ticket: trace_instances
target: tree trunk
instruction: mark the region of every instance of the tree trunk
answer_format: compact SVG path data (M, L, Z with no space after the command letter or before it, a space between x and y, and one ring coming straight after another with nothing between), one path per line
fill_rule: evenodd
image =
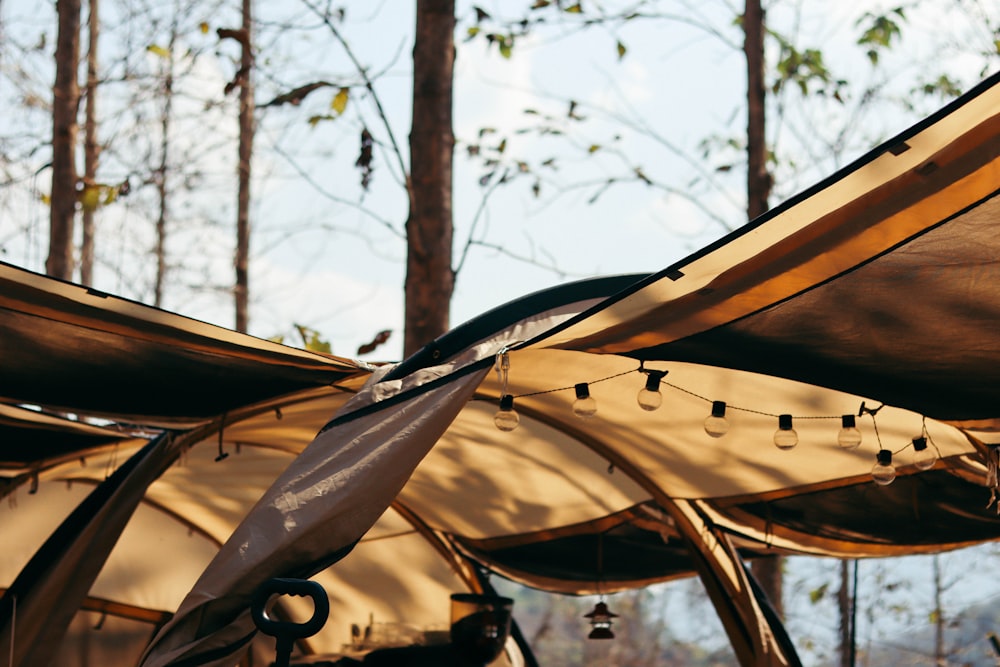
M944 642L945 618L942 599L943 590L941 566L939 553L932 556L934 592L934 610L933 614L935 627L934 664L938 667L945 667L948 663Z
M409 190L410 208L406 227L408 251L405 285L405 314L404 355L408 356L447 330L454 279L452 264L452 164L454 140L452 126L452 90L455 50L454 46L455 0L417 0L415 45L413 55L413 97L410 148L411 161Z
M837 597L839 616L839 667L854 667L854 645L855 641L854 626L854 608L856 591L852 589L850 570L852 561L840 560L840 586ZM857 568L856 560L853 564Z
M77 177L75 163L75 150L78 132L77 114L80 94L78 80L81 1L77 0L57 0L58 30L56 53L56 73L53 91L52 182L51 194L49 251L46 263L46 272L51 276L67 280L72 279L73 263L73 233L77 194Z
M242 0L242 29L245 39L242 45L240 94L239 105L239 140L237 234L237 242L235 256L235 266L236 280L234 292L235 298L235 327L237 331L247 333L249 317L248 313L249 293L248 271L250 226L249 221L251 161L254 132L253 72L252 33L252 0Z
M765 91L764 31L765 19L760 0L747 0L743 23L745 35L744 49L747 66L748 83L747 100L748 104L747 145L748 166L747 171L748 219L753 219L767 211L772 182L767 163L766 127L765 116Z
M163 81L163 104L160 121L161 128L160 159L155 178L158 200L158 214L156 224L156 243L154 252L156 261L156 270L154 282L154 306L162 308L164 291L168 269L166 254L167 226L169 218L169 188L168 184L170 149L170 133L172 122L172 112L174 88L174 51L178 29L175 21L171 26L171 32L167 48L166 69Z
M743 20L743 27L745 36L744 49L747 68L748 89L747 94L747 203L748 219L752 220L767 210L771 186L771 178L767 166L766 127L765 123L764 44L764 15L760 0L747 0ZM783 557L757 559L752 566L752 570L779 616L783 618L782 579Z
M767 200L771 195L771 175L767 168L767 142L764 104L766 92L764 86L764 13L759 0L747 0L746 9L743 15L743 28L744 36L743 49L747 63L747 217L751 220L768 210Z
M84 138L84 188L92 188L96 186L100 149L97 139L97 119L96 102L98 82L97 75L97 53L100 27L99 18L99 0L89 0L87 70ZM93 286L93 272L95 245L94 235L95 229L95 206L84 206L82 216L82 238L80 262L80 282L88 286Z

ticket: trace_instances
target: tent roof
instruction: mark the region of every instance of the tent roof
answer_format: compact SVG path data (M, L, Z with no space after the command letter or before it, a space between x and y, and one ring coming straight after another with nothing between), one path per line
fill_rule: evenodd
M4 360L4 372L0 378L0 395L6 402L42 405L49 408L151 424L189 424L210 419L233 409L301 389L334 384L354 376L367 375L365 364L280 345L80 286L55 280L0 262L0 354Z

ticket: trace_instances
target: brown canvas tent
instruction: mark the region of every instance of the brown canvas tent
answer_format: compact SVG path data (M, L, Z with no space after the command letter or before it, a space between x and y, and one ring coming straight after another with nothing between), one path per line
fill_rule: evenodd
M702 577L742 665L797 664L797 659L742 562L786 553L858 557L934 552L1000 538L996 478L1000 332L1000 77L996 76L808 191L698 253L653 275L596 279L533 294L458 327L399 365L376 367L284 348L2 266L0 349L11 363L0 390L12 413L33 405L108 420L103 427L32 412L3 424L17 433L3 453L12 504L0 516L8 548L0 573L7 591L0 606L0 649L25 666L58 649L63 627L96 643L77 609L133 621L132 661L155 630L141 664L234 664L254 642L247 601L272 576L314 576L332 597L331 618L321 634L299 645L300 653L338 653L352 640L351 626L376 620L425 631L447 625L447 591L482 590L484 569L539 588L568 593L611 591L694 574ZM892 484L876 485L871 472L881 449L891 453ZM54 530L82 496L77 487L95 486L96 500ZM588 396L596 401L596 413L581 419L573 407ZM861 444L839 436L852 416ZM514 430L496 428L498 408L506 419L519 418ZM528 660L512 647L508 661Z

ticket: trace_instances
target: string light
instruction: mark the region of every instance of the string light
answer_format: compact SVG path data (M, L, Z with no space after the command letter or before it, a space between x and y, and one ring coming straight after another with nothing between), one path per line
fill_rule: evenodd
M647 374L645 385L638 393L637 398L637 403L643 410L650 411L654 411L660 407L662 403L662 395L660 391L660 384L667 371L661 371L649 370Z
M619 373L593 381L577 383L571 387L556 388L519 395L532 396L573 389L576 397L572 405L573 413L584 420L597 414L597 402L590 393L590 384L609 380L634 372L646 373L646 379L636 398L638 404L644 411L656 411L662 404L661 388L664 384L702 400L709 399L665 381L667 370L646 370L640 362L639 368ZM520 419L514 408L515 396L506 392L507 376L510 366L507 350L503 350L497 357L497 372L503 389L499 409L494 416L494 424L502 431L511 431L519 427ZM880 485L890 485L897 475L893 462L893 452L882 447L875 416L885 406L869 407L863 402L857 415L871 415L879 446L872 472L873 480ZM933 468L938 458L937 449L931 442L924 425L922 434L911 441L914 452L913 466L924 472ZM725 401L711 400L711 411L704 423L705 434L717 439L729 432L730 424L726 416L728 406ZM841 427L837 434L837 445L846 450L856 450L862 443L863 436L852 413L839 416ZM773 436L774 445L782 450L790 450L798 445L798 435L793 425L793 415L786 413L777 415L778 427ZM605 620L600 607L604 601L598 603L593 613L602 625L607 621L608 625L602 632L610 627L610 619L618 615L610 614ZM747 408L732 408L762 415L770 414ZM994 491L994 502L1000 498L1000 483ZM832 419L836 417L806 417L816 419Z
M837 440L839 446L844 449L855 449L859 447L862 441L862 436L861 432L856 426L856 420L854 414L846 414L842 416L842 426L838 433Z
M726 434L729 429L729 423L726 417L726 403L723 401L713 401L710 415L705 420L704 425L704 429L708 435L714 438L719 438Z
M892 483L896 476L896 470L892 462L892 451L885 449L880 449L876 456L876 463L872 469L872 477L875 483L881 486L886 486Z
M937 460L936 452L928 447L928 439L924 436L913 438L912 443L914 452L913 459L913 464L918 470L925 471L933 468Z
M792 414L783 414L779 416L779 428L774 432L773 441L776 447L783 450L789 450L795 447L798 443L798 435L793 427Z
M590 395L588 383L585 382L574 385L576 398L572 407L573 411L578 417L586 419L592 417L597 411L597 404L595 399Z
M494 423L499 430L507 432L512 431L518 427L520 421L518 413L514 409L514 397L510 394L505 394L501 397L499 409L494 416Z

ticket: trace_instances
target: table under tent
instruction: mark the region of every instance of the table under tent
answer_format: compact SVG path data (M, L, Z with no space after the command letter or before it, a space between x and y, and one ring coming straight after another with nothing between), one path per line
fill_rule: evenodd
M262 665L274 656L274 640L256 633L249 609L257 591L274 578L313 578L329 595L329 619L317 634L296 642L296 662L361 655L376 635L424 645L448 636L451 593L489 593L487 573L567 595L606 593L694 575L701 578L742 665L798 665L794 650L744 563L786 554L860 558L937 552L1000 538L997 512L1000 390L1000 82L996 75L953 103L826 180L719 241L656 274L599 278L534 293L461 325L400 364L374 365L284 347L6 265L0 266L0 464L3 468L0 653L11 667L47 664ZM497 664L535 664L515 625ZM276 619L309 617L311 600L286 595L270 612Z

